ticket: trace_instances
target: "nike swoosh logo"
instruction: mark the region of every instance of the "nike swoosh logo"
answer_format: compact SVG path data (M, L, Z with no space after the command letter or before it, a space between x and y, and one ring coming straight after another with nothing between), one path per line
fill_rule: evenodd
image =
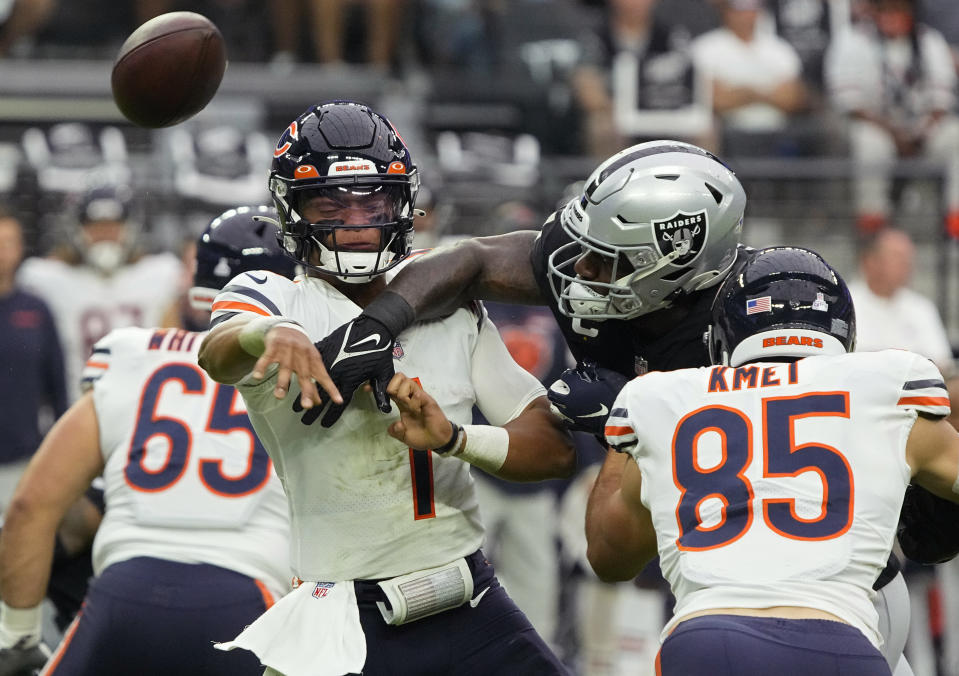
M470 599L469 604L471 608L476 608L482 599L485 594L489 591L490 587L487 587L477 595L474 598Z
M368 342L372 340L375 346L381 339L380 334L376 333L377 334L372 334L361 340L349 346L345 349L351 351Z
M608 414L608 409L605 405L601 405L600 409L596 413L586 414L579 416L585 418L603 416Z
M383 347L363 351L353 352L348 352L347 350L363 344L371 339L378 343L381 338L379 334L373 334L348 347L340 347L337 355L331 364L327 365L327 370L331 369L344 359L354 358L383 351L386 349L391 349L392 346L388 344ZM342 345L349 343L350 337L349 335L353 328L351 324Z
M265 275L262 279L256 277L252 274L250 273L246 273L248 277L258 284L262 284L266 283L267 279Z

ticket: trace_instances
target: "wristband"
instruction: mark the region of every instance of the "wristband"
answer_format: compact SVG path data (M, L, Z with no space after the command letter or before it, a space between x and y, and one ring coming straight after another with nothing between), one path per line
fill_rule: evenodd
M440 447L432 450L436 453L442 456L450 455L454 455L460 452L464 436L464 431L462 426L454 422L450 421L453 429L451 439Z
M31 637L24 647L30 647L39 643L41 633L42 613L40 604L30 608L13 608L0 600L0 648L4 649L14 647L23 637Z
M241 330L238 336L239 345L247 353L255 357L262 355L265 350L265 337L270 330L279 326L296 330L308 337L306 330L297 321L281 316L270 316L266 317L258 317L247 323Z
M415 312L405 298L393 291L385 290L365 307L361 315L376 320L388 330L394 339L415 320Z
M465 435L465 443L458 441L458 445L462 446L460 450L450 454L455 456L490 473L496 473L504 464L508 454L509 440L509 432L501 427L482 425L466 425L461 428Z

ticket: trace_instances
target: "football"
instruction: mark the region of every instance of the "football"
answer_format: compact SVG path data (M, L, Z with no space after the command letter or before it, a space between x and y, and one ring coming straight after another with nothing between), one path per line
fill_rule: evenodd
M150 128L168 127L186 120L204 108L214 96L221 82L227 64L224 40L218 28L208 18L193 12L180 11L162 14L144 23L127 38L114 61L111 77L112 91L116 105L126 118L137 125Z

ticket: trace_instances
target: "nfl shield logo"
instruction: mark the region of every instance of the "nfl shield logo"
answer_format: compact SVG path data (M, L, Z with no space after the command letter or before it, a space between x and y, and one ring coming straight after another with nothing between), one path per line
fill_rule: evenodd
M668 219L652 221L656 245L663 257L674 251L678 252L678 257L673 261L673 265L685 265L695 260L703 249L708 229L708 219L705 209L692 213L678 212Z
M401 343L397 340L394 344L392 354L393 359L400 360L405 356L405 352L403 347Z
M312 598L322 598L327 596L329 592L336 584L332 582L317 582L312 593Z

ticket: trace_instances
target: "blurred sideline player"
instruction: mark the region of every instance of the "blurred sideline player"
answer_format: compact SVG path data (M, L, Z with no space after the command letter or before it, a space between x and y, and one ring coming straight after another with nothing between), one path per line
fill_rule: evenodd
M235 388L212 382L195 362L203 334L176 330L127 327L112 332L97 343L83 373L87 391L52 428L18 484L0 539L0 673L11 673L16 662L39 657L40 606L48 581L56 528L95 477L104 475L106 510L93 544L94 577L82 608L43 673L54 674L260 674L258 660L242 653L226 655L211 648L213 641L231 638L289 589L287 503L266 452L254 434ZM251 268L292 276L295 264L278 248L275 225L252 217L275 213L265 207L246 207L226 212L212 222L200 238L197 270L191 296L209 309L214 295L235 274Z
M292 676L352 673L417 675L430 673L565 674L565 669L499 583L481 549L484 533L469 467L473 464L506 479L529 481L570 475L576 459L569 434L550 412L544 386L513 361L481 305L464 306L446 319L412 327L396 339L372 337L346 347L350 355L380 350L410 377L396 374L389 386L359 397L334 427L306 425L340 405L335 400L320 402L314 380L325 377L314 341L353 316L387 284L385 275L411 255L418 172L408 149L389 121L366 106L347 100L312 106L289 125L277 143L270 179L286 250L310 272L292 281L263 273L240 275L216 297L210 331L201 349L200 364L219 382L237 383L255 427L277 467L290 503L294 573L302 583L226 647L252 649L271 672ZM474 403L493 425L469 425ZM402 401L403 420L391 410L386 394Z
M619 394L606 425L606 437L624 471L613 481L597 480L587 510L588 557L596 573L606 580L630 580L656 555L676 598L675 613L664 629L656 671L666 676L779 674L783 675L862 676L891 673L882 652L872 584L884 566L894 541L904 494L911 478L943 498L959 503L959 435L944 418L950 412L947 389L937 367L925 357L904 350L849 354L855 347L855 313L847 285L819 255L802 248L776 247L758 251L736 275L728 278L717 294L708 340L713 366L647 374L631 381Z
M747 196L737 178L719 158L693 145L668 139L634 145L603 161L585 181L583 190L549 218L540 231L520 231L502 235L468 239L413 260L356 318L332 332L318 346L323 355L336 354L346 337L358 342L374 335L394 336L413 321L443 316L466 301L477 299L549 305L578 364L549 389L550 400L566 418L569 429L601 435L606 416L624 381L647 370L668 370L709 365L709 355L702 340L718 285L748 259L749 251L739 243ZM879 602L888 605L887 658L908 668L900 654L908 626L908 594L894 557L878 585L883 589ZM332 380L345 398L361 384L389 373L386 355L372 352L346 356L322 375ZM622 468L609 453L600 472L619 472Z
M94 344L113 329L131 326L159 326L164 312L175 296L181 269L179 260L171 254L140 255L131 218L132 197L125 186L98 185L85 192L76 215L79 223L71 240L48 258L28 258L19 269L18 283L47 302L55 319L63 350L69 398L74 402L80 395L80 374Z

